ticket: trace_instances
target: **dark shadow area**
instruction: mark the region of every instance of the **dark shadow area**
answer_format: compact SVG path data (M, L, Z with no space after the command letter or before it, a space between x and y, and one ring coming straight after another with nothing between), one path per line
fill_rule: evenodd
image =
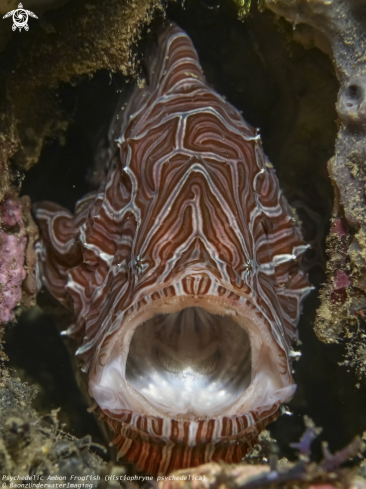
M62 429L79 438L88 434L92 435L93 441L105 445L107 445L93 414L87 412L88 406L76 382L75 377L70 361L70 357L57 329L53 317L43 312L38 306L33 309L21 315L16 324L8 327L5 337L5 346L7 353L11 360L10 365L15 368L21 379L36 387L38 394L33 402L33 407L42 415L48 415L52 409L59 409L58 417Z
M94 164L94 160L99 147L106 136L110 122L114 112L117 101L126 87L126 82L121 75L113 74L106 71L100 71L91 79L87 77L80 80L76 86L64 85L60 87L59 93L65 118L69 123L63 140L54 139L44 146L39 162L26 175L22 188L22 195L30 195L32 202L47 200L54 201L72 211L76 202L92 189L90 179Z

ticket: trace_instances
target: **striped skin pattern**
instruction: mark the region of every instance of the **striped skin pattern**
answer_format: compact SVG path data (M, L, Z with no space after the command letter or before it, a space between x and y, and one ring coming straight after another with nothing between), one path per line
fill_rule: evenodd
M290 208L281 193L275 173L263 152L259 135L230 104L207 85L191 40L176 26L171 24L159 35L158 44L146 57L148 82L144 89L136 88L127 106L119 104L110 132L110 153L105 164L106 176L99 189L77 203L74 215L54 203L44 202L37 205L36 214L42 237L37 246L41 281L56 299L75 312L76 321L65 333L77 340L80 346L77 352L89 374L89 392L98 405L101 416L114 432L114 442L120 457L135 464L139 470L154 474L161 474L211 461L239 462L252 445L261 429L278 416L282 403L290 400L296 388L291 376L291 344L295 338L302 300L311 289L306 274L299 269L298 260L306 248ZM228 316L249 334L251 349L251 385L218 413L213 401L209 399L205 415L197 415L194 398L188 410L174 405L174 400L164 403L137 391L126 378L126 365L131 338L137 327L159 314L170 314L193 307L219 318Z

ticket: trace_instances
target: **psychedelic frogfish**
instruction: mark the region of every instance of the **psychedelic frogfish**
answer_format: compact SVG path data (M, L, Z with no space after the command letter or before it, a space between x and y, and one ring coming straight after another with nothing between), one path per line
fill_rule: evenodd
M283 403L291 400L296 387L291 374L291 344L295 338L302 300L311 289L306 275L299 267L299 258L306 248L292 211L281 193L275 171L263 152L259 135L226 100L208 86L190 38L177 25L169 24L158 36L157 45L146 55L147 83L144 88L136 88L128 104L119 103L109 134L110 150L105 162L105 177L99 189L77 202L74 214L56 204L43 202L36 205L35 215L42 235L37 247L40 280L55 298L75 313L76 321L65 333L80 343L77 352L89 376L88 387L101 415L113 432L113 441L120 459L134 463L138 470L153 474L165 474L175 469L192 467L211 461L239 462L255 442L259 432L279 415Z

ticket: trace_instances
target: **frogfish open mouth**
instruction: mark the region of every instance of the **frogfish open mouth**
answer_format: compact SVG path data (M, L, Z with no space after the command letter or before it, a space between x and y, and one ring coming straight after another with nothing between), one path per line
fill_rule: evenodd
M172 23L159 34L157 46L146 55L148 79L145 88L136 88L128 104L119 104L109 133L110 149L105 162L105 177L98 191L89 194L77 203L74 214L56 204L43 202L36 205L35 213L41 232L41 239L37 245L40 277L53 296L75 313L76 322L65 332L81 344L77 351L89 376L89 392L114 434L113 442L120 457L148 473L161 474L211 461L239 462L254 442L261 429L278 416L282 404L292 398L296 387L291 375L291 344L295 338L302 300L311 289L305 273L299 269L299 257L306 249L292 212L281 192L274 170L263 152L259 135L226 100L207 85L194 48L187 34Z

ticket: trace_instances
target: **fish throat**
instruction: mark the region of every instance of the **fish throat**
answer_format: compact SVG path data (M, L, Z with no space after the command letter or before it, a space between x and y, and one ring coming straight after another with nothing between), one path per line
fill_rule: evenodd
M126 366L126 380L149 401L168 416L210 417L218 415L239 398L249 385L251 380L251 353L249 335L231 317L214 315L199 307L188 307L178 312L167 314L157 314L135 329L130 346Z

